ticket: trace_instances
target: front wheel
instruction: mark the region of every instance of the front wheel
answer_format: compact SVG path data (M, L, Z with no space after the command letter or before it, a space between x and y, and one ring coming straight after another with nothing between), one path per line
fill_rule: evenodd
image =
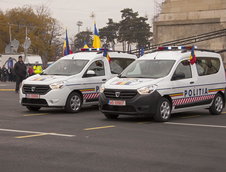
M117 119L119 115L115 114L104 113L105 117L108 119Z
M31 106L26 106L26 108L30 111L39 111L41 107Z
M169 100L163 97L164 98L161 98L158 104L156 114L154 115L154 119L159 122L164 122L168 121L171 115L171 104Z
M214 98L213 102L209 110L209 112L213 115L218 115L222 112L224 105L224 103L223 98L221 94L216 94Z
M66 104L65 109L67 112L75 113L79 111L80 111L82 104L82 99L79 93L75 92L72 92L68 97Z

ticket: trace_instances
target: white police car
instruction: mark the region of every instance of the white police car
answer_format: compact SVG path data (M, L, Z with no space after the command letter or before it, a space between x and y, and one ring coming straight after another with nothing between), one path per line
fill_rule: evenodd
M224 68L222 60L220 55L216 53L208 51L195 49L195 50L191 47L160 47L157 51L143 56L135 61L130 65L118 76L111 79L101 86L101 93L99 99L99 108L107 118L111 119L116 118L120 115L152 115L156 121L168 121L170 117L171 113L188 111L203 108L208 108L211 114L217 115L221 113L225 103L225 91L226 85ZM193 55L191 60L191 50Z
M82 49L83 52L80 52L63 57L51 65L41 74L35 75L30 77L23 81L20 91L20 103L27 108L32 111L36 111L43 107L63 107L66 111L71 112L77 112L81 109L82 105L93 105L98 104L99 87L109 79L115 76L120 73L126 67L137 58L135 55L119 52L108 52L111 61L107 60L107 58L103 56L103 49Z

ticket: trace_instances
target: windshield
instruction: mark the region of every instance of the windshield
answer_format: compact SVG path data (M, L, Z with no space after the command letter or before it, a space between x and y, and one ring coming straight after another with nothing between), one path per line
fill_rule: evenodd
M126 78L154 78L154 79L163 77L168 75L172 67L175 62L174 60L138 60L134 62L125 69L119 77Z
M132 63L135 59L121 58L111 58L110 65L111 73L114 74L118 74L122 72L128 65Z
M80 73L81 71L84 67L87 64L88 60L75 60L67 59L64 59L57 61L53 64L47 68L43 74L50 75L74 75Z

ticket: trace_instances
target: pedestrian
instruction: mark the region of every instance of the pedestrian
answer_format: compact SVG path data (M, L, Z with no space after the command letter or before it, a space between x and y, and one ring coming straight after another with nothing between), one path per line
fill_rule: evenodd
M5 66L5 64L2 68L2 81L5 82L8 80L8 71Z
M18 62L16 62L16 64L14 66L14 71L16 75L16 90L15 88L16 93L18 93L21 82L26 78L27 73L26 66L23 61L22 56L19 56L18 58Z
M38 62L36 62L33 68L34 72L34 74L38 74L42 73L42 69L43 70L41 65L38 65Z
M0 66L0 81L2 81L2 68Z
M28 64L28 76L32 76L34 73L34 71L32 65Z

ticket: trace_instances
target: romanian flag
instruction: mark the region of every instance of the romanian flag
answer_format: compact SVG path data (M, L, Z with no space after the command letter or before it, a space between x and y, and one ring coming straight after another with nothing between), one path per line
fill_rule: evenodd
M196 57L194 51L194 46L192 46L190 59L190 63L193 64L196 62Z
M85 40L84 45L83 49L84 48L89 48Z
M65 56L69 54L72 54L72 51L70 50L68 38L67 31L66 29L66 37L64 41L63 50L63 55Z
M93 48L101 48L101 43L98 31L96 27L96 23L94 23L94 32L93 43L92 47L93 45Z
M108 53L106 48L105 47L103 54L104 58L105 56L110 63L111 59Z

